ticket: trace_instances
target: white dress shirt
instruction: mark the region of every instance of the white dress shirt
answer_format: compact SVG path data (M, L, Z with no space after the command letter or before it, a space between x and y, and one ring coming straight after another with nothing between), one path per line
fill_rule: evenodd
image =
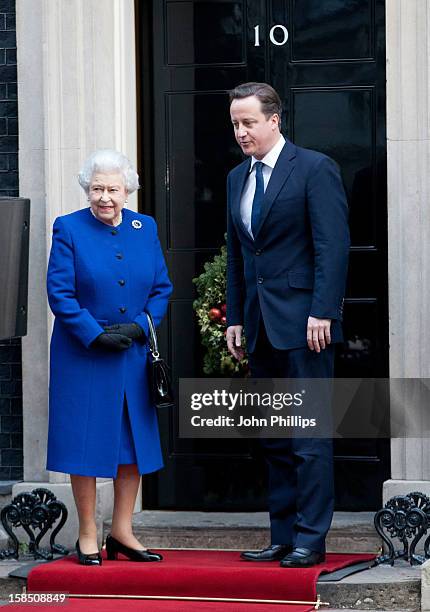
M264 164L262 169L264 185L264 191L266 191L267 186L280 153L285 143L285 139L281 134L279 139L269 152L261 160L257 160L253 155L251 158L251 162L249 174L242 193L240 207L240 211L242 222L252 238L254 238L252 233L251 226L252 205L254 197L256 185L256 179L255 162L260 161Z

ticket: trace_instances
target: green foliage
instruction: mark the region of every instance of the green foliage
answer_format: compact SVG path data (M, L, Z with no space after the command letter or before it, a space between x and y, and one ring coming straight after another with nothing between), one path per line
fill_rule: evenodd
M226 281L227 253L226 246L222 245L219 255L204 264L204 272L197 277L193 279L197 289L198 297L193 304L196 314L202 338L202 344L206 350L204 357L203 370L206 375L224 375L229 376L237 374L246 374L248 368L246 359L240 362L233 358L228 351L225 337L226 325L218 320L210 320L209 313L212 308L221 309L226 301Z

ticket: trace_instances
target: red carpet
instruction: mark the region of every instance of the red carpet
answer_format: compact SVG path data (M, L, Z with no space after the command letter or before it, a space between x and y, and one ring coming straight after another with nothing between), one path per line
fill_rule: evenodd
M316 601L316 584L320 573L329 572L360 562L373 559L374 555L353 554L329 554L325 563L305 570L280 568L278 563L254 563L240 560L238 552L220 551L167 550L162 552L164 559L162 563L134 563L120 555L118 561L107 561L103 550L103 565L99 567L84 567L79 565L74 554L64 558L32 569L28 578L28 591L59 592L82 594L95 594L157 595L179 597L204 597L242 599ZM67 605L70 612L77 610L114 610L129 611L139 610L155 612L163 611L168 612L240 612L248 610L252 612L277 612L283 610L290 612L307 612L313 609L312 605L286 605L263 603L166 601L160 600L112 600L113 599L71 599ZM6 606L15 610L29 611L28 605L15 604ZM53 610L53 605L31 605L32 610Z
M132 600L86 599L80 600L70 599L68 603L55 606L39 605L4 605L15 612L63 612L85 612L89 611L94 612L172 612L303 612L314 608L298 606L245 603L187 602L150 600L152 601ZM320 608L321 612L326 608Z

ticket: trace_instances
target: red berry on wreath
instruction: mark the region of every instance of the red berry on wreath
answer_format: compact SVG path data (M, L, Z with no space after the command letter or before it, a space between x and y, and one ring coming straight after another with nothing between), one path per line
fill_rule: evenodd
M216 321L220 319L222 315L221 311L217 308L211 308L208 313L209 318L213 321Z
M221 318L221 324L226 325L226 318L227 317L223 316Z

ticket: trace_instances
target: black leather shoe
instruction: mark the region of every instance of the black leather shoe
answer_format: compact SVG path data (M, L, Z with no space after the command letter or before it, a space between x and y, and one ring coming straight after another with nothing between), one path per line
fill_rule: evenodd
M102 558L100 552L93 553L89 554L82 553L80 549L79 542L79 537L75 545L79 563L85 565L102 565Z
M106 538L106 543L107 559L112 560L117 559L118 552L126 556L133 561L147 562L160 561L162 560L162 555L153 552L148 550L143 550L133 549L122 544L110 534Z
M239 556L243 559L251 561L275 561L284 558L286 554L292 550L292 545L272 545L267 548L260 551L245 551Z
M293 568L302 568L311 567L325 561L325 554L307 549L308 548L296 547L280 561L280 567Z

